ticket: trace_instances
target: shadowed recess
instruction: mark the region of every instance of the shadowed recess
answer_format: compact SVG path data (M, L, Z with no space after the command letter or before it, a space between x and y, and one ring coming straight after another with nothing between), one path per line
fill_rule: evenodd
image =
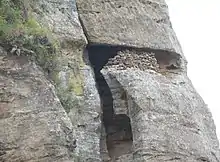
M113 107L113 99L111 91L104 77L100 71L103 68L110 58L112 58L117 55L117 52L123 50L123 47L118 46L100 45L88 45L86 49L86 50L88 54L89 61L94 70L96 82L96 84L101 100L101 105L103 114L102 115L102 120L105 127L106 135L106 142L109 155L112 158L116 158L120 156L128 153L131 152L132 144L132 132L129 117L123 114L119 115L115 115Z
M108 62L109 58L112 58L116 56L119 51L123 51L127 50L131 51L133 50L137 52L141 52L152 53L154 54L158 64L161 69L171 70L174 69L180 69L181 67L181 55L178 54L174 52L163 50L159 50L148 48L138 48L130 46L121 46L123 45L118 46L105 44L92 44L87 46L87 50L91 53L94 53L94 56L89 58L91 63L92 64L95 71L100 71L104 65Z

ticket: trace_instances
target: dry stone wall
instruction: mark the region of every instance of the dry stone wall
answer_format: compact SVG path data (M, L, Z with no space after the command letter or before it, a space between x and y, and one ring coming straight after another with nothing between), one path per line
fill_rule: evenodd
M168 8L164 0L44 0L32 1L31 18L36 19L38 25L44 27L58 43L57 51L46 56L44 52L35 53L38 59L34 60L26 54L18 56L11 54L7 47L0 45L0 161L6 162L31 161L46 162L50 161L57 162L99 162L103 161L122 162L163 162L167 161L184 162L220 162L219 146L211 113L202 99L195 90L187 75L187 63L169 19ZM54 65L46 70L43 66L45 62Z
M106 67L108 67L110 66L118 70L124 70L127 68L133 68L143 70L143 71L148 69L156 71L159 71L159 66L157 62L157 60L154 53L140 52L126 50L124 51L119 51L117 55L113 58L110 58L107 64L106 63Z
M186 74L187 68L187 62L184 56L169 19L168 8L164 0L154 1L156 0L131 0L119 1L97 0L77 0L77 4L81 21L89 43L98 47L104 44L115 48L112 54L108 54L104 51L100 51L99 56L105 55L109 57L108 63L104 67L101 72L106 80L112 93L113 102L120 103L116 105L123 105L121 110L118 106L113 107L115 113L122 113L127 114L131 121L132 135L133 133L131 154L128 154L111 156L111 161L130 161L141 162L146 161L150 162L169 161L184 162L182 161L198 162L202 161L215 162L219 162L219 144L215 133L215 129L210 112L192 85ZM122 91L125 92L126 102L120 99Z

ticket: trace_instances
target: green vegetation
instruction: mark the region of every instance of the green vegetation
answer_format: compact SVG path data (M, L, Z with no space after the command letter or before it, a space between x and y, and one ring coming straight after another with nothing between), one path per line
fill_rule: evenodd
M83 95L83 82L82 84L83 79L81 75L79 73L78 75L72 76L70 76L69 81L68 91L73 91L76 95L81 96Z
M0 43L6 47L11 48L15 45L20 48L22 53L28 54L28 52L32 54L36 54L36 58L41 65L45 68L49 68L51 66L51 62L54 58L56 50L58 46L58 42L54 41L51 37L51 33L47 29L42 27L34 18L32 15L32 10L31 6L33 6L33 0L0 0Z
M82 101L80 100L81 99L71 93L66 93L63 95L59 96L61 102L63 107L64 107L66 112L68 113L72 110L70 109L80 109L82 106Z
M65 57L61 56L59 52L60 48L59 42L53 39L52 32L43 26L36 20L34 16L33 11L41 11L41 8L37 8L37 5L35 5L36 0L0 0L0 45L4 47L9 53L13 47L13 46L17 46L21 51L21 55L25 55L35 60L43 67L45 71L50 73L50 77L55 83L56 89L59 97L61 101L67 112L68 112L73 108L81 108L81 103L77 97L83 97L83 76L80 71L80 66L84 66L84 63L82 59L81 55L77 55L75 61L67 59ZM78 45L73 42L68 43L63 43L62 48L70 48L77 53L78 48L74 49L73 47L78 47ZM69 61L73 63L68 65L70 70L66 71L62 67L66 65ZM59 74L62 70L65 71L66 78L62 78L63 76ZM63 87L62 84L63 80L67 80L67 85Z

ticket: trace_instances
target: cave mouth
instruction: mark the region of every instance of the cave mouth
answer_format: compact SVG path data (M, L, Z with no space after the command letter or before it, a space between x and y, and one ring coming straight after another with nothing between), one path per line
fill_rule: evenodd
M86 49L88 56L89 61L94 70L95 77L96 81L96 85L100 96L101 101L102 113L102 121L105 128L106 140L106 144L108 152L108 155L112 158L116 158L122 155L130 153L133 143L132 135L132 131L129 117L128 116L123 114L117 115L115 114L113 106L113 97L110 89L104 77L100 71L107 63L110 58L112 58L117 55L118 52L122 50L121 47L117 46L101 45L88 45Z

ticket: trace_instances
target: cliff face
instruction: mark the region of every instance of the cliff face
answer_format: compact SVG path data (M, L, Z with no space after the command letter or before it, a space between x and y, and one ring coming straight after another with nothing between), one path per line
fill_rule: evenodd
M7 2L3 0L5 2L0 4L1 9L8 7L17 13L9 20L7 12L0 12L0 31L1 35L0 66L0 161L10 162L21 161L42 161L65 162L69 161L88 162L110 161L125 162L141 162L145 161L152 162L165 161L188 162L220 162L219 144L216 135L214 123L210 112L202 99L195 90L187 75L187 62L184 56L169 19L168 8L163 0L128 0L120 1L98 0L42 0L34 1L30 0L14 2L9 0L8 6L3 6ZM8 29L13 25L11 34Z

